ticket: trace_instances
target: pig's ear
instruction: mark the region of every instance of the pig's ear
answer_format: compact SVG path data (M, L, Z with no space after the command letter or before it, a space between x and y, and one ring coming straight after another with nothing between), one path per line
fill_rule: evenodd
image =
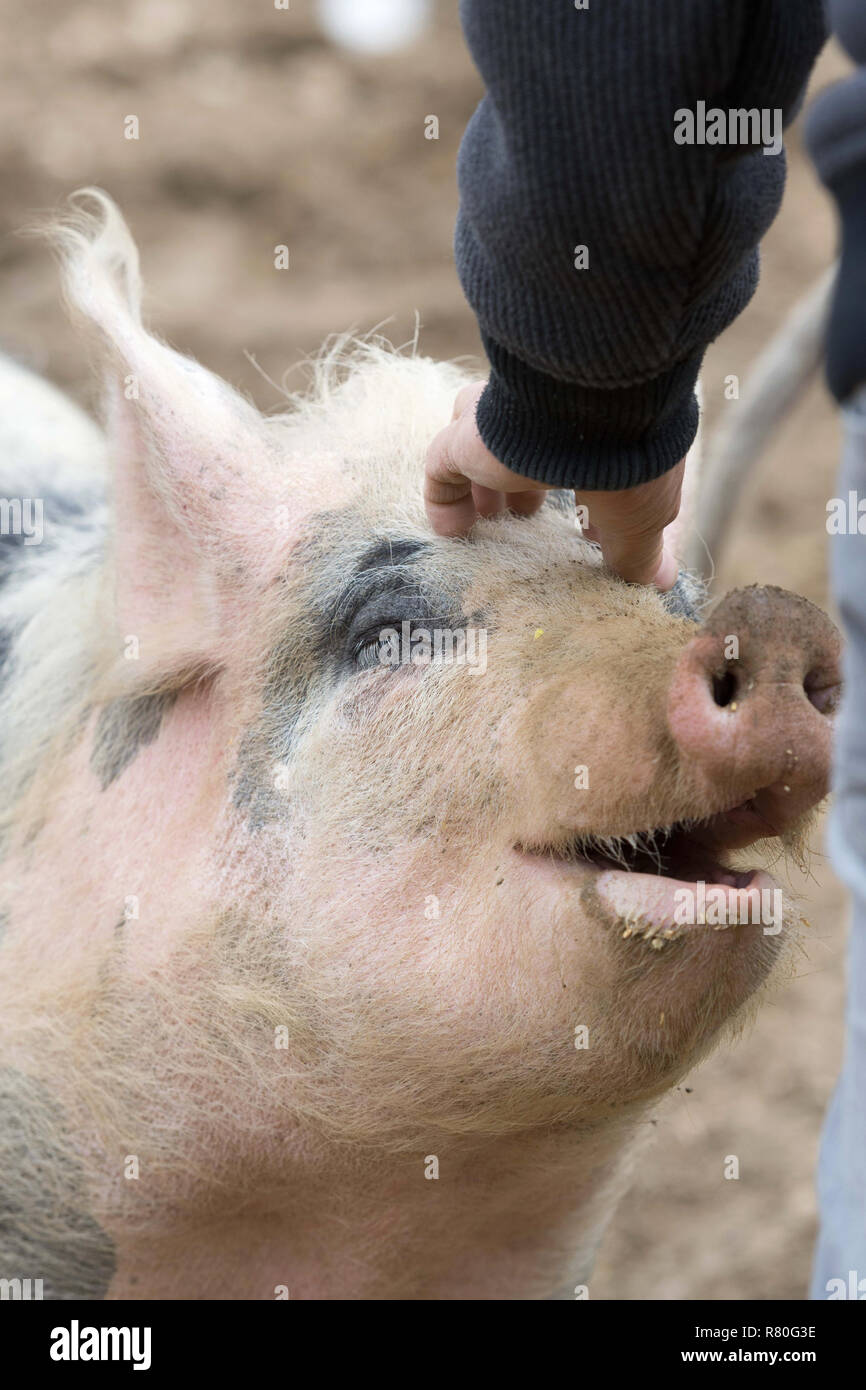
M703 426L700 422L696 437L687 456L684 477L680 511L675 521L668 527L665 534L666 543L683 565L701 544L696 534L697 500L701 485L703 454ZM697 389L698 405L703 416L703 400L700 382Z
M162 660L208 660L225 623L231 620L232 588L254 580L263 563L262 541L272 479L268 436L260 413L219 378L150 335L141 324L138 255L127 227L113 202L100 190L86 189L72 196L73 215L50 231L62 257L64 289L71 308L96 330L101 349L106 397L106 425L113 465L113 562L120 633L146 640L159 629Z

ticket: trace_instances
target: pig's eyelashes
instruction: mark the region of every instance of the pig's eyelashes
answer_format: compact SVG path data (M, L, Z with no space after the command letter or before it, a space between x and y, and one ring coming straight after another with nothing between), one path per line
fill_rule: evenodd
M426 630L423 622L408 621L404 618L391 621L375 631L367 633L354 646L352 653L353 664L359 670L367 670L382 667L393 669L400 666L417 664L413 659L413 642L416 637L423 639Z
M332 639L342 658L356 668L360 666L367 668L375 664L393 665L393 661L380 659L379 649L386 644L393 650L394 643L419 626L435 625L436 621L431 605L415 586L404 582L394 585L392 571L387 586L365 597L356 593L357 602L354 613L345 599L332 624Z
M466 627L465 619L452 613L458 604L422 577L411 560L418 548L412 543L388 542L368 554L341 593L331 618L330 637L332 649L348 673L380 666L393 668L413 663L411 652L413 636L420 630L431 631Z
M390 658L390 645L383 634L379 633L363 641L355 647L352 657L354 663L358 669L363 670L373 669L382 666L390 666L395 664ZM398 624L394 631L399 632Z
M336 624L332 632L344 660L348 660L353 666L379 664L379 648L393 648L395 642L408 636L414 628L435 622L430 607L420 595L414 592L399 596L401 600L397 606L400 611L395 612L394 593L383 594L364 604L348 623ZM384 659L381 664L395 664Z

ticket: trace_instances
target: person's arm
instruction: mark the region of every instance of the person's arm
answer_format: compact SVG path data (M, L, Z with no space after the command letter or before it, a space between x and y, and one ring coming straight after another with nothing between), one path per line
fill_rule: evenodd
M786 156L738 144L678 144L675 132L689 134L681 110L695 113L696 135L704 130L697 108L777 110L790 117L826 35L822 0L593 0L585 10L565 0L461 0L465 36L488 90L465 132L458 165L460 208L456 234L457 267L466 296L479 322L492 373L476 414L481 440L500 462L521 475L549 485L619 490L656 478L683 458L696 434L698 412L693 390L705 348L746 305L758 281L757 245L780 207Z
M828 841L833 868L851 892L851 920L848 950L846 1024L843 1066L824 1126L818 1174L821 1222L810 1295L817 1300L846 1296L854 1269L861 1299L866 1288L866 979L866 546L855 525L829 539L833 594L846 634L843 702L836 738L833 795ZM845 442L836 495L846 499L866 494L866 8L862 0L831 0L829 9L835 33L860 67L856 73L820 96L807 117L807 140L822 177L837 199L842 230L842 256L828 332L827 367L831 388L843 406Z
M457 266L467 298L477 317L492 370L487 385L459 399L454 420L431 444L425 466L425 500L431 524L440 535L457 534L506 505L528 514L541 503L543 486L573 487L587 504L607 563L624 578L668 588L676 578L676 559L663 551L664 527L678 515L683 459L697 432L698 410L694 389L705 348L746 305L758 281L758 242L779 209L785 169L778 127L793 114L825 35L822 0L593 0L583 9L566 0L463 0L461 9L467 40L488 89L467 130L459 158L460 209L456 235ZM736 143L709 143L719 128L705 124L714 110L769 122L762 132L779 153ZM692 117L696 143L682 143Z
M836 199L842 224L840 270L834 293L827 343L827 376L832 391L841 403L866 383L866 155L866 0L831 0L830 11L837 36L861 67L851 76L827 90L813 105L806 122L807 142L821 177Z

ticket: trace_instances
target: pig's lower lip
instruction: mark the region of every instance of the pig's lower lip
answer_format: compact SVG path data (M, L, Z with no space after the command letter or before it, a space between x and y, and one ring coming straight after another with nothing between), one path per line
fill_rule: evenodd
M698 880L678 880L659 875L638 874L622 870L604 870L599 872L595 885L598 897L624 927L623 935L646 938L658 945L701 927L716 930L763 922L767 907L775 899L765 897L778 886L769 874L755 870L740 874L720 870L710 878Z
M599 898L624 927L624 934L657 939L658 945L698 926L721 927L753 922L761 891L774 890L778 886L769 874L756 869L734 870L717 857L727 849L740 848L772 833L752 803L744 803L697 825L682 823L658 832L593 843L582 837L561 851L546 850L547 860L590 874ZM523 846L522 854L537 858L539 853Z

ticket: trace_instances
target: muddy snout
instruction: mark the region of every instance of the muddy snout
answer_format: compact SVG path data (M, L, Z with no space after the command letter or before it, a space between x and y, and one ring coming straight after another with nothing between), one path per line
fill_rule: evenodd
M774 587L754 586L727 594L680 656L668 695L668 722L687 771L708 794L723 791L733 801L755 799L761 816L779 834L825 795L829 788L832 718L841 694L839 632L826 614L803 598Z

